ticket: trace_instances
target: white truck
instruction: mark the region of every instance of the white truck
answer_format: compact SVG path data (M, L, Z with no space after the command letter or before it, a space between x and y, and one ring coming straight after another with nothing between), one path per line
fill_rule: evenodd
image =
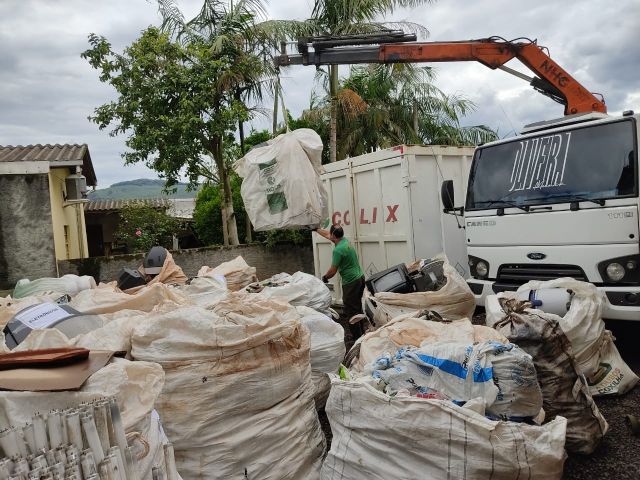
M443 179L449 179L459 193L465 191L474 148L468 147L402 145L325 165L322 180L328 194L330 218L327 222L343 226L346 237L355 244L361 265L367 277L393 266L419 258L429 258L442 252L446 253L454 267L464 276L469 275L462 219L444 213L440 198L440 185ZM313 237L315 274L320 278L331 265L333 245L315 233ZM335 276L331 283L335 300L341 300L340 281Z
M610 319L640 320L640 269L638 145L639 116L629 111L618 117L597 113L582 114L526 126L521 136L480 146L476 149L469 177L464 207L455 208L453 182L444 181L440 192L446 210L461 216L464 222L471 278L467 281L475 295L478 305L484 305L485 297L501 291L514 290L527 281L571 277L593 283L604 293L606 300L603 316Z
M467 189L465 206L455 208L453 182L442 184L442 200L447 209L464 221L471 277L469 283L480 306L487 295L504 290L513 290L529 280L571 277L594 283L606 296L605 319L640 320L640 279L638 161L638 116L629 111L618 117L608 117L604 99L585 88L550 57L548 49L529 39L506 40L500 37L450 42L416 42L401 32L381 32L370 36L326 37L299 39L298 54L277 56L277 66L385 63L476 61L492 69L501 69L528 81L535 90L564 105L564 119L529 125L521 136L481 146L475 152ZM531 78L505 64L516 58L535 75Z

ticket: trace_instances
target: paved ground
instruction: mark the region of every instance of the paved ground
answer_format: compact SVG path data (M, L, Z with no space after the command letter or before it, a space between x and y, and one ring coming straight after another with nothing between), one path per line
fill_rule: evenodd
M622 397L596 397L596 403L609 424L610 428L602 443L591 456L570 456L565 464L564 480L593 480L597 479L634 480L640 479L640 437L633 435L625 420L625 415L630 414L640 418L640 385ZM640 377L640 322L607 322L607 328L611 330L616 338L616 344L623 358ZM320 422L327 438L328 447L330 447L332 437L329 422L323 410L320 414ZM482 318L481 314L474 317L474 323L479 323Z

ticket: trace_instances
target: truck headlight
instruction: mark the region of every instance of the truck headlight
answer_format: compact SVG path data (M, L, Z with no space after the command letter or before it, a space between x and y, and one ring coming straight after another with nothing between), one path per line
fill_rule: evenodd
M470 269L471 276L478 279L484 279L488 277L489 271L489 265L487 261L477 257L470 255L468 257L468 262Z
M614 262L607 265L606 269L606 273L610 280L617 282L623 279L625 275L625 269L620 263Z
M487 276L489 272L489 269L487 263L483 261L479 261L476 265L475 269L478 276L483 278Z

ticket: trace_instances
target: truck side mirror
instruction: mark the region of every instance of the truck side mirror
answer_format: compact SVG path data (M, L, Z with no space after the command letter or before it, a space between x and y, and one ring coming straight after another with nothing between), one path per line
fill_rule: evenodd
M453 180L446 180L442 182L441 189L441 200L444 207L445 212L455 210L454 203L454 189Z

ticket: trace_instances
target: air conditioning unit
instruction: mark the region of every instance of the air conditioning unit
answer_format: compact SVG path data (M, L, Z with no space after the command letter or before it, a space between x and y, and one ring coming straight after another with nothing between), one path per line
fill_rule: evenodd
M78 200L82 200L87 198L87 192L86 177L79 173L74 174L70 175L65 178L66 192L66 200L69 201Z

